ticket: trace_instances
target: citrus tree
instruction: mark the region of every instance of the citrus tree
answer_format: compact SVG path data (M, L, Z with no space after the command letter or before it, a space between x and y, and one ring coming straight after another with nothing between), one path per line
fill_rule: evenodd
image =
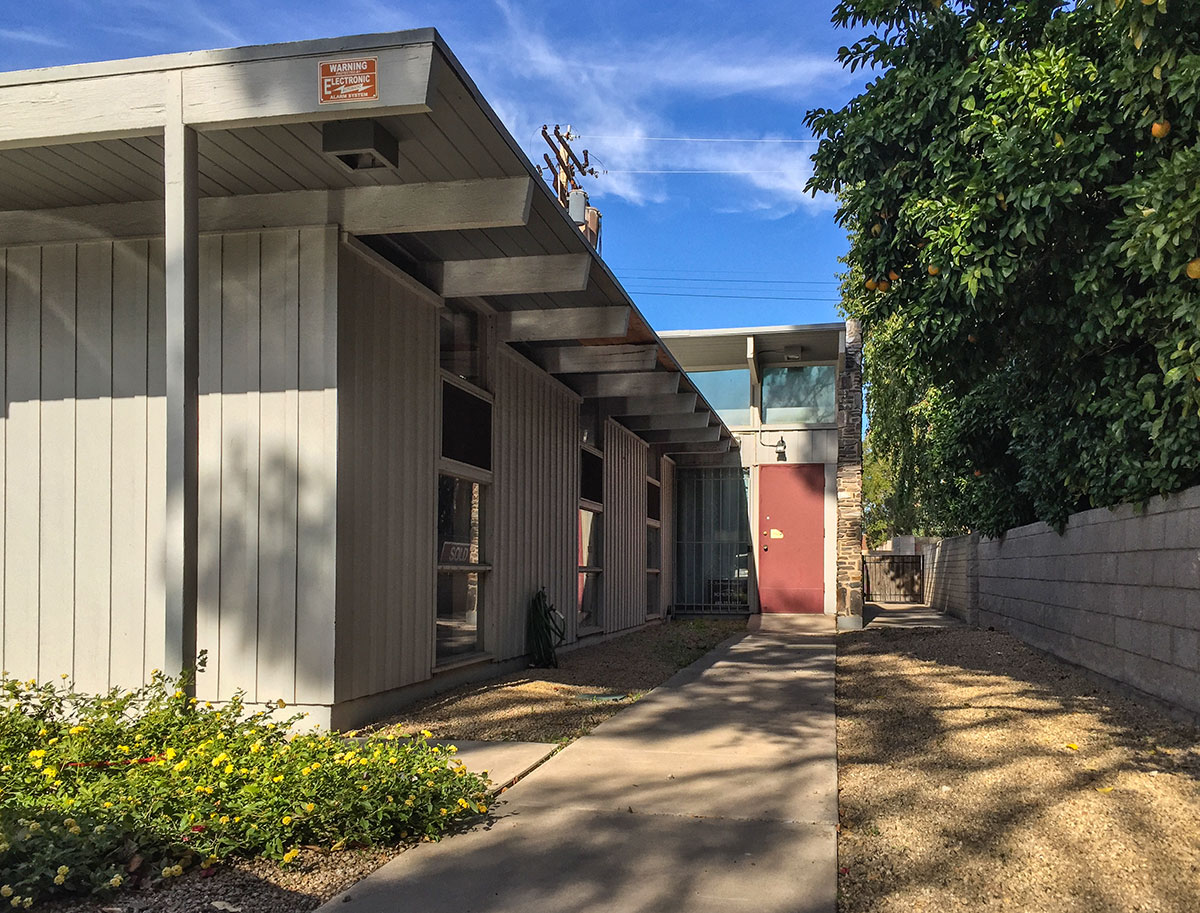
M834 9L834 23L867 33L838 54L844 66L879 71L863 92L840 110L811 110L806 121L821 139L809 188L839 195L838 219L851 236L842 308L864 323L871 450L906 475L901 486L931 528L996 532L1039 518L1060 524L1075 510L1145 498L1200 483L1200 53L1200 6L1180 0L1073 2L1069 0L845 0Z

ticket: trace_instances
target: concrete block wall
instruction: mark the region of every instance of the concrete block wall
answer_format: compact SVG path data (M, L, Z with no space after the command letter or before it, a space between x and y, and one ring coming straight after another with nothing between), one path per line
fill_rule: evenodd
M971 534L936 541L923 547L925 581L924 588L926 604L968 622L974 622L978 601L978 556L979 534Z
M1041 522L1009 531L1001 539L984 539L978 543L978 597L977 624L1007 630L1033 646L1123 682L1196 713L1200 713L1200 486L1165 498L1156 498L1144 508L1130 505L1089 511L1072 516L1063 536Z

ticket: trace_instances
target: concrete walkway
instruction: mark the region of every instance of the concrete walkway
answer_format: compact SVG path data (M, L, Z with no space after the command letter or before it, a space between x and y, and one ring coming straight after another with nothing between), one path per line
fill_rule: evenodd
M872 628L891 627L909 628L920 627L933 627L942 628L963 626L963 621L934 608L924 604L872 602L868 601L864 607L864 627Z
M321 913L554 913L568 910L583 913L732 913L833 913L835 908L837 799L833 636L804 634L778 626L728 642L540 766L503 795L492 820L468 833L411 849L321 908Z

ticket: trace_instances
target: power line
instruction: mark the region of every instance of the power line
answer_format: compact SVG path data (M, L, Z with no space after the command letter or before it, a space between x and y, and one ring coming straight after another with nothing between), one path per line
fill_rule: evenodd
M821 302L839 302L841 298L823 298L796 296L779 296L735 295L681 292L642 291L630 289L630 294L635 296L656 297L675 297L708 298L746 300L812 301Z
M656 137L633 135L617 135L575 134L581 138L612 140L637 140L663 142L750 143L773 144L812 144L821 142L816 139L783 138L779 139L762 138L700 137Z
M635 281L645 281L679 283L751 284L772 285L801 285L840 286L837 281L825 280L747 279L733 279L710 277L682 277L624 274L626 278Z
M629 174L662 175L668 174L675 175L691 174L702 175L735 175L758 174L786 174L791 172L784 170L618 170L602 169L599 174Z

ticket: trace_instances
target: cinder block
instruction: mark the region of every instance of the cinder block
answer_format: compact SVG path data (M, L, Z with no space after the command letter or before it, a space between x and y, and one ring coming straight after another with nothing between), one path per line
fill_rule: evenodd
M1148 549L1157 550L1167 547L1166 540L1166 516L1162 513L1156 513L1142 519L1142 535Z
M1178 493L1172 495L1170 500L1174 503L1174 508L1179 509L1200 508L1200 486L1196 486Z
M1172 628L1166 625L1147 623L1150 636L1150 654L1153 658L1166 663L1172 663Z
M1200 589L1200 547L1184 549L1169 553L1175 556L1175 561L1173 582L1174 586L1189 589Z
M1156 587L1168 587L1173 586L1176 577L1177 563L1182 559L1178 552L1161 550L1152 553L1152 567L1150 580L1146 581Z
M1143 690L1156 694L1163 694L1161 685L1166 679L1173 667L1144 655L1127 652L1124 658L1124 664L1125 670L1123 680Z
M1176 666L1196 672L1200 672L1200 631L1180 628L1170 628L1172 649L1170 661Z

